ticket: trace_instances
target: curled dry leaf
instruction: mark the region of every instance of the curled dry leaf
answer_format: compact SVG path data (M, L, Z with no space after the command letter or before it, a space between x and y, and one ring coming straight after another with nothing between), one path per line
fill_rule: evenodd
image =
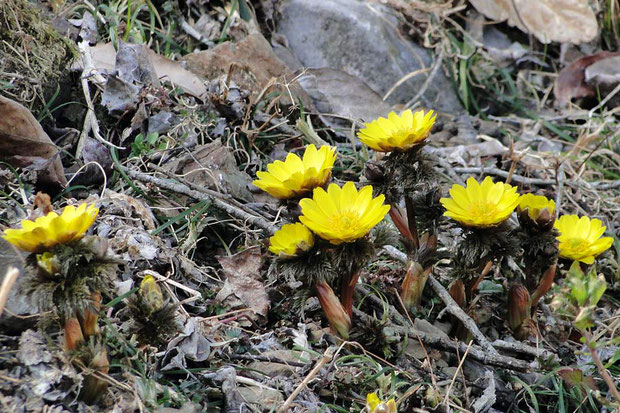
M586 80L586 71L593 65L600 61L615 57L620 56L620 52L614 52L602 51L595 54L580 58L571 63L562 70L556 80L554 87L554 93L556 100L558 106L562 107L568 105L573 98L593 97L596 93L596 83L589 84L588 82L595 79L594 73L591 73Z
M40 124L28 109L22 105L10 99L0 96L0 147L0 161L9 163L15 167L29 168L36 171L38 183L64 187L67 183L59 154L59 150L44 131Z
M577 44L590 41L595 37L598 31L598 24L594 13L587 0L470 0L471 4L481 13L490 19L498 21L507 21L509 25L517 27L521 30L535 36L543 43L557 42Z

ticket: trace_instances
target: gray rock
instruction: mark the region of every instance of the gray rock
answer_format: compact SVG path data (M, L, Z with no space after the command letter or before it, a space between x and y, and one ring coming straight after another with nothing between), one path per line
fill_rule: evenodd
M361 79L382 96L383 96L404 76L423 67L433 66L428 50L407 40L399 33L397 20L390 8L369 1L347 0L286 0L281 7L281 17L278 23L278 32L286 37L289 47L305 67L314 68L329 68L342 70ZM439 70L423 97L423 106L451 113L462 112L462 107L448 79ZM388 97L387 102L393 104L404 104L414 97L426 79L425 75L414 76L400 86Z
M358 78L340 70L327 68L308 69L299 77L298 82L310 96L315 106L320 113L329 114L334 114L355 120L359 119L369 122L381 116L386 117L391 110L391 106L384 102L380 96L366 84ZM345 122L340 118L329 116L322 116L322 121L329 126L336 127L350 127L350 122Z

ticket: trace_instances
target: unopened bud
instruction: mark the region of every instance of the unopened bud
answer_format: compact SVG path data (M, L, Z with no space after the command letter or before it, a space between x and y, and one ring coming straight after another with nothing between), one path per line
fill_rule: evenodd
M95 374L85 374L82 391L80 394L80 399L89 404L94 403L106 390L108 385L107 382L102 379ZM99 347L87 367L97 373L102 373L107 374L109 371L109 363L105 347Z
M544 197L531 194L521 196L519 205L517 207L517 215L521 226L531 232L545 232L549 231L553 228L555 220L555 202Z
M75 316L65 321L64 330L64 335L65 349L69 351L77 349L78 345L84 342L84 336L79 321Z
M401 296L403 303L408 310L412 310L420 305L422 294L431 270L431 266L425 270L418 262L410 262L408 266L406 274L402 284Z
M36 255L37 263L38 268L42 270L46 275L51 276L57 274L60 270L60 263L57 257L53 253L49 252L44 252L44 253Z
M140 285L139 293L143 301L148 308L149 312L152 313L162 309L165 303L162 291L160 287L154 278L150 275L146 275L143 279Z
M324 281L318 281L316 284L317 295L321 306L328 321L333 330L343 339L348 339L350 330L352 326L351 319L330 286Z
M510 328L515 331L522 325L525 320L530 318L530 295L527 289L522 284L515 284L509 289L508 300L508 319Z
M83 311L78 314L82 328L83 333L86 338L99 334L99 330L97 322L101 304L102 297L100 291L94 291L91 295L91 300L88 306Z

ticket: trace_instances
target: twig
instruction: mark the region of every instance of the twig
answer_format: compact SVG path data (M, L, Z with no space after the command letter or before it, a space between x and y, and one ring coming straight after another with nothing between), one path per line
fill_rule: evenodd
M444 49L442 48L432 69L429 75L425 81L416 95L409 101L405 104L405 108L409 108L424 94L434 78L442 64L444 52Z
M263 218L246 212L226 201L189 188L185 185L180 183L155 177L144 173L125 168L122 170L131 178L144 182L154 184L159 188L168 190L183 194L198 200L207 200L213 203L214 206L226 212L230 215L236 218L241 219L271 234L275 233L277 229L274 225L270 223Z
M463 356L460 360L456 370L445 394L445 404L447 405L450 399L450 393L458 375L459 371L461 371L463 364L467 358L468 355L470 350L473 343L473 341L470 341L467 346L467 348Z
M207 188L202 187L177 175L172 172L158 166L152 163L148 163L147 167L167 176L168 178L176 180L182 184L185 185L191 189L201 192L209 196L215 197L227 202L245 212L253 216L257 211L254 211L239 202L230 195L221 193Z
M446 310L461 321L468 331L470 331L476 340L482 347L487 352L493 355L498 355L497 351L479 329L476 324L453 299L445 288L435 278L432 274L430 274L427 282L435 292L442 300L446 306ZM403 263L407 262L406 254L402 253L392 246L385 246L384 251L391 257Z
M463 353L467 352L469 347L468 357L472 358L486 365L509 369L514 371L527 372L532 370L536 364L531 364L525 361L497 353L492 353L477 345L468 345L463 342L454 341L439 335L427 333L416 329L409 325L393 325L394 330L399 333L408 335L412 337L418 337L427 346L455 354ZM354 313L355 317L363 321L368 320L370 316L359 310L354 307Z
M539 357L548 358L552 356L557 358L557 355L551 351L531 346L521 342L509 342L499 339L492 342L493 346L498 349L512 352L517 353L529 355L535 357Z
M334 352L334 347L329 347L324 353L321 358L317 362L315 366L287 399L284 403L280 409L278 409L278 413L284 413L289 411L291 405L295 399L307 384L317 375L320 370L324 365L332 360Z
M4 277L2 284L0 288L0 316L2 315L4 308L9 296L9 292L10 292L19 274L19 270L17 268L10 266L7 271Z
M601 182L591 183L592 186L598 190L605 190L614 189L620 187L620 180L614 180L616 181L606 182Z

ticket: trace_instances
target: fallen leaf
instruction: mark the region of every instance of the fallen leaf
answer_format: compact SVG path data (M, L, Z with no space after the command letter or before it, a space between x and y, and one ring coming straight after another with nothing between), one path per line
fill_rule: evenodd
M164 359L167 360L162 370L167 370L186 367L186 359L196 362L206 361L211 352L211 345L208 339L204 336L199 323L196 318L192 317L187 319L183 331L176 337L171 340L168 344Z
M598 34L598 26L595 14L589 4L588 0L470 0L471 4L481 13L490 19L500 22L507 20L508 24L517 27L525 33L530 33L543 43L557 42L577 44L590 41Z
M295 100L300 99L307 108L311 101L301 87L293 82L286 87L281 86L293 79L294 75L282 61L277 57L268 41L259 33L254 33L237 42L225 42L209 50L192 53L185 56L184 60L191 71L210 80L223 76L231 75L231 79L240 89L249 91L252 95L256 96L266 88L264 95L277 91L281 93L281 102L291 105L290 98L291 94ZM272 79L278 79L280 82L273 83Z
M266 320L270 304L269 298L264 285L260 279L260 269L263 264L263 257L258 247L254 247L228 257L218 257L218 260L226 276L226 280L224 286L217 294L216 299L223 303L228 307L232 309L241 308L250 308L254 313Z
M180 62L170 60L141 45L145 48L150 62L154 68L156 75L159 80L171 82L174 85L182 88L184 92L204 101L207 95L207 90L202 81L198 76L182 67ZM107 43L94 46L90 49L93 59L93 64L95 68L101 71L113 72L115 68L116 56L117 54L112 43Z
M59 156L60 152L28 109L22 105L10 99L0 96L0 146L0 161L6 162L15 167L29 168L37 171L37 183L48 184L64 187L67 183L61 161Z
M597 62L611 57L620 56L620 52L614 52L602 51L595 54L583 57L576 60L561 70L559 75L556 80L554 87L554 93L557 105L561 107L567 106L573 98L592 97L596 95L596 90L595 86L587 83L586 78L586 69ZM594 76L591 72L590 77Z

